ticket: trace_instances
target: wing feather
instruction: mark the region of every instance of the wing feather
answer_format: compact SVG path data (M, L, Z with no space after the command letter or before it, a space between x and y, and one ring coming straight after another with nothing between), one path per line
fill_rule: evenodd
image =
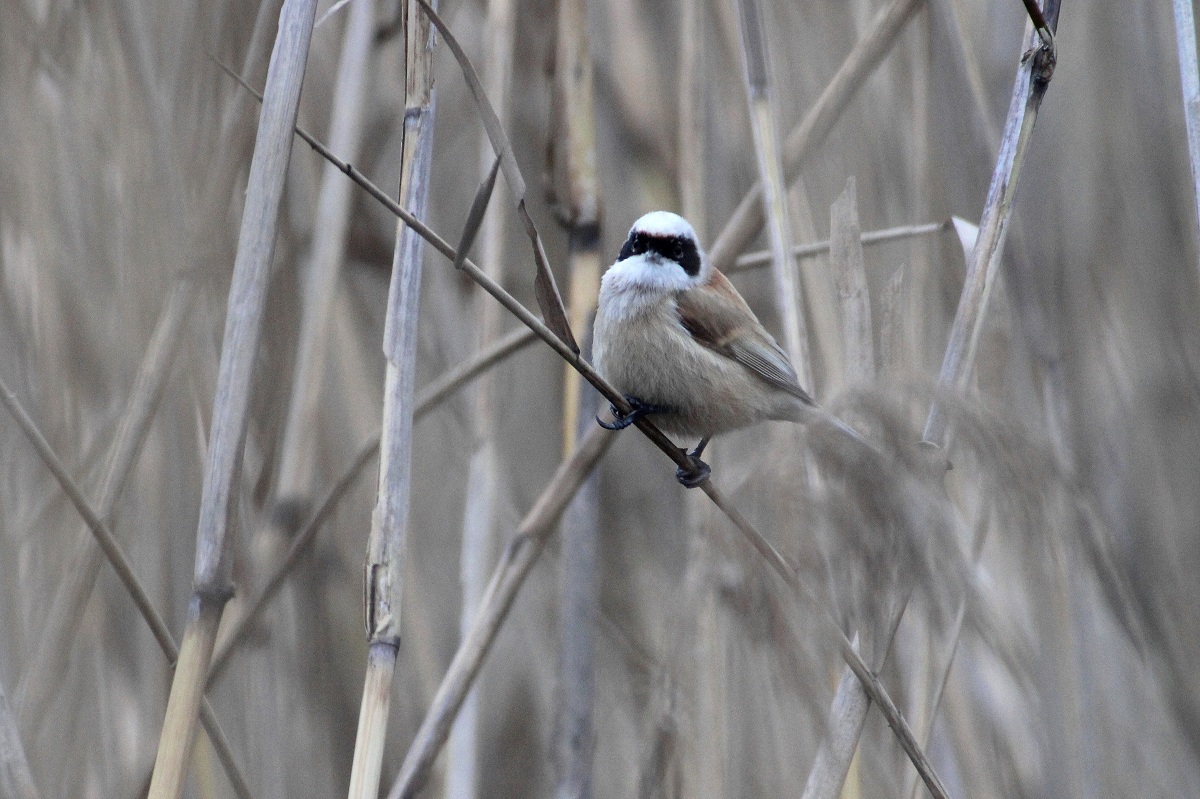
M680 293L676 300L681 325L700 344L739 363L760 378L809 404L815 404L812 398L799 384L797 375L786 354L760 324L745 301L723 274L713 268L705 290L691 289Z

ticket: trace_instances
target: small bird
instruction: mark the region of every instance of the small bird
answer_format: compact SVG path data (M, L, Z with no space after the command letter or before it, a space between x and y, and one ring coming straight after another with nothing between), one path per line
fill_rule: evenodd
M767 420L808 421L819 407L801 385L787 356L726 277L709 263L689 222L675 213L656 211L637 219L615 262L603 276L593 334L594 361L600 374L625 396L633 411L625 415L613 406L613 422L596 421L607 429L620 430L648 414L664 432L701 439L689 456L693 468L677 470L676 477L687 488L701 485L711 472L700 456L712 436Z

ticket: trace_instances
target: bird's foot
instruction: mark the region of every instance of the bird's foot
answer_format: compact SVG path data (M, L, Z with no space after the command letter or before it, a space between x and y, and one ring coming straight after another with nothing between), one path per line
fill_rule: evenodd
M631 412L627 414L622 413L615 405L609 405L613 418L613 422L606 422L597 417L596 421L602 427L609 430L622 430L635 423L637 419L649 415L670 412L668 407L645 403L633 396L625 395L625 400L631 407Z
M688 453L685 448L680 450L687 456L689 463L689 468L679 467L676 471L676 480L686 488L696 488L703 484L709 477L711 473L711 467L699 458L709 440L706 436L692 452Z

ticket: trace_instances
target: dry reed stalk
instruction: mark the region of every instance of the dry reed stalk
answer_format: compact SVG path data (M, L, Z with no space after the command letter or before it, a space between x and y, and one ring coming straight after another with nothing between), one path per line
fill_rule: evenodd
M497 422L491 381L486 379L476 392L475 401L473 449L469 462L460 541L460 581L462 588L459 623L460 636L465 635L484 587L494 515L494 506L498 480L494 431ZM478 693L473 691L464 704L463 715L455 728L447 760L446 795L452 799L474 797L477 787ZM458 246L454 267L460 268L484 222L501 163L495 158L473 201ZM480 317L481 325L475 333L482 348L490 336L487 317ZM483 304L483 296L475 295L476 304ZM497 316L493 316L493 324L499 323Z
M679 61L678 92L679 96L677 157L678 165L680 206L684 217L692 224L701 242L707 241L707 215L705 166L707 162L706 97L705 69L706 65L705 4L702 0L682 0L679 16Z
M840 678L830 710L828 721L828 732L819 747L812 766L801 799L835 799L840 796L862 733L871 701L862 684L848 666ZM857 634L851 643L857 652L858 640Z
M387 357L377 500L368 541L364 575L366 624L369 653L348 793L349 799L375 799L378 794L394 669L401 638L401 617L411 481L413 408L419 299L424 243L411 227L399 222L382 349ZM405 23L406 71L404 132L399 195L418 217L424 217L428 207L435 106L432 59L436 38L427 17L421 14L415 2L407 2Z
M554 476L520 524L514 537L506 546L497 565L468 635L462 640L407 754L398 776L387 795L389 799L415 796L427 778L435 757L446 739L457 712L481 666L523 582L553 533L566 506L615 438L599 427L592 427L579 441L577 449L561 463Z
M880 371L885 376L897 374L900 365L900 353L902 349L902 330L901 313L906 267L902 264L894 273L885 286L880 299L882 318L880 325Z
M874 379L876 371L870 301L867 291L867 283L858 217L855 179L850 176L842 193L831 208L831 266L840 297L842 316L842 338L845 349L845 381L850 385L865 383Z
M1176 42L1181 82L1183 113L1187 131L1188 154L1193 186L1193 196L1197 218L1197 231L1200 231L1200 69L1197 58L1196 29L1192 0L1173 0Z
M568 230L570 281L568 319L573 330L590 331L590 318L597 303L601 268L601 214L597 165L594 83L586 0L560 0L558 8L553 109L556 136L552 137L552 190L559 218ZM597 550L599 535L599 476L592 472L571 501L564 515L559 589L560 601L560 650L553 757L557 772L557 799L589 799L592 794L592 772L595 742L594 719L596 619L600 616ZM575 370L564 364L563 419L563 458L575 449L579 433L589 431L597 398Z
M352 189L332 164L324 165L315 216L311 254L305 264L300 325L297 340L291 396L279 454L279 474L276 490L276 502L305 501L313 488L315 461L313 431L316 427L327 357L333 307L341 282L341 267L350 221ZM370 0L357 0L348 8L330 114L329 147L351 162L357 160L361 146L370 56L374 33L375 3Z
M92 508L62 462L36 424L5 383L0 379L0 404L4 404L94 535L99 546L113 566L114 570L172 666L178 663L180 652L165 622L139 582L127 557L108 526ZM201 719L217 754L238 796L242 799L249 799L248 786L232 755L232 751L209 703L205 699L200 705Z
M939 377L941 385L960 390L965 389L973 371L973 364L988 300L999 266L1020 172L1040 106L1054 69L1054 51L1040 44L1038 33L1032 31L1025 37L1030 49L1023 55L1018 70L1000 150L980 222L980 236L972 253L965 282L953 323ZM926 441L943 446L946 432L944 420L935 401L929 412L924 434ZM1051 21L1057 25L1057 0L1049 0Z
M459 559L461 591L459 628L461 636L465 635L486 585L487 569L495 550L495 505L499 474L495 441L496 411L495 380L489 376L481 380L475 390L473 422L473 447L469 462ZM515 37L515 0L489 0L483 38L485 87L500 120L507 124L511 102ZM479 701L477 689L469 696L453 732L447 755L445 796L449 799L468 799L478 794ZM508 216L505 204L495 203L486 210L480 231L479 260L483 270L498 282L503 282L505 229ZM481 292L475 292L473 317L479 321L475 333L476 350L482 352L495 341L501 328L501 309ZM481 170L494 169L497 162L486 134L480 142Z
M253 364L257 354L280 205L315 12L314 0L285 0L271 59L250 174L229 300L209 442L197 536L193 599L189 606L187 627L174 677L149 794L150 799L177 799L182 794L196 718L222 610L231 593L232 507L249 410Z
M587 10L585 0L562 0L558 5L558 18L553 105L555 135L551 143L552 196L560 221L568 228L570 240L569 272L571 280L568 320L573 330L585 330L591 313L597 302L600 272L601 244L599 189L596 171L596 142L593 68L588 39ZM581 383L577 372L565 366L563 421L564 453L570 452L579 426Z
M160 401L181 338L180 331L198 293L195 279L185 277L177 281L170 294L148 345L113 441L112 450L101 482L96 510L97 516L111 526L115 509L143 444ZM54 594L42 633L18 683L15 700L22 728L35 735L49 702L60 688L69 659L67 655L104 560L104 550L97 546L93 532L86 524L78 536L58 587Z
M952 229L952 222L948 219L940 222L900 226L861 233L859 241L864 247L934 234ZM733 274L769 265L773 259L770 251L756 251L739 256L725 274ZM795 246L792 251L792 257L799 259L809 258L830 252L831 240L824 240Z
M782 151L783 172L788 181L794 180L802 164L826 138L849 103L892 47L902 29L925 0L894 0L876 15L867 34L856 44L812 108L786 138ZM710 249L709 256L716 268L723 270L730 265L758 233L765 221L761 184L756 184L745 196Z
M2 685L0 685L0 795L9 799L40 799L40 794L35 784L18 728L16 717L12 712Z
M761 9L757 0L737 0L739 29L741 36L745 84L758 171L770 243L772 270L775 286L774 295L783 330L783 344L797 370L801 384L811 391L815 390L807 327L802 310L804 306L798 263L790 255L793 245L787 187L778 142L775 106L769 73L769 62Z

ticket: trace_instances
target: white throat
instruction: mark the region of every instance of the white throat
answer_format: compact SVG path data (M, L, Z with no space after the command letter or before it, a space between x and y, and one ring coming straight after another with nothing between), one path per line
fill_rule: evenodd
M600 302L605 313L615 318L626 318L640 314L660 305L664 301L693 286L697 281L689 276L676 264L653 254L630 256L613 264L602 277Z

